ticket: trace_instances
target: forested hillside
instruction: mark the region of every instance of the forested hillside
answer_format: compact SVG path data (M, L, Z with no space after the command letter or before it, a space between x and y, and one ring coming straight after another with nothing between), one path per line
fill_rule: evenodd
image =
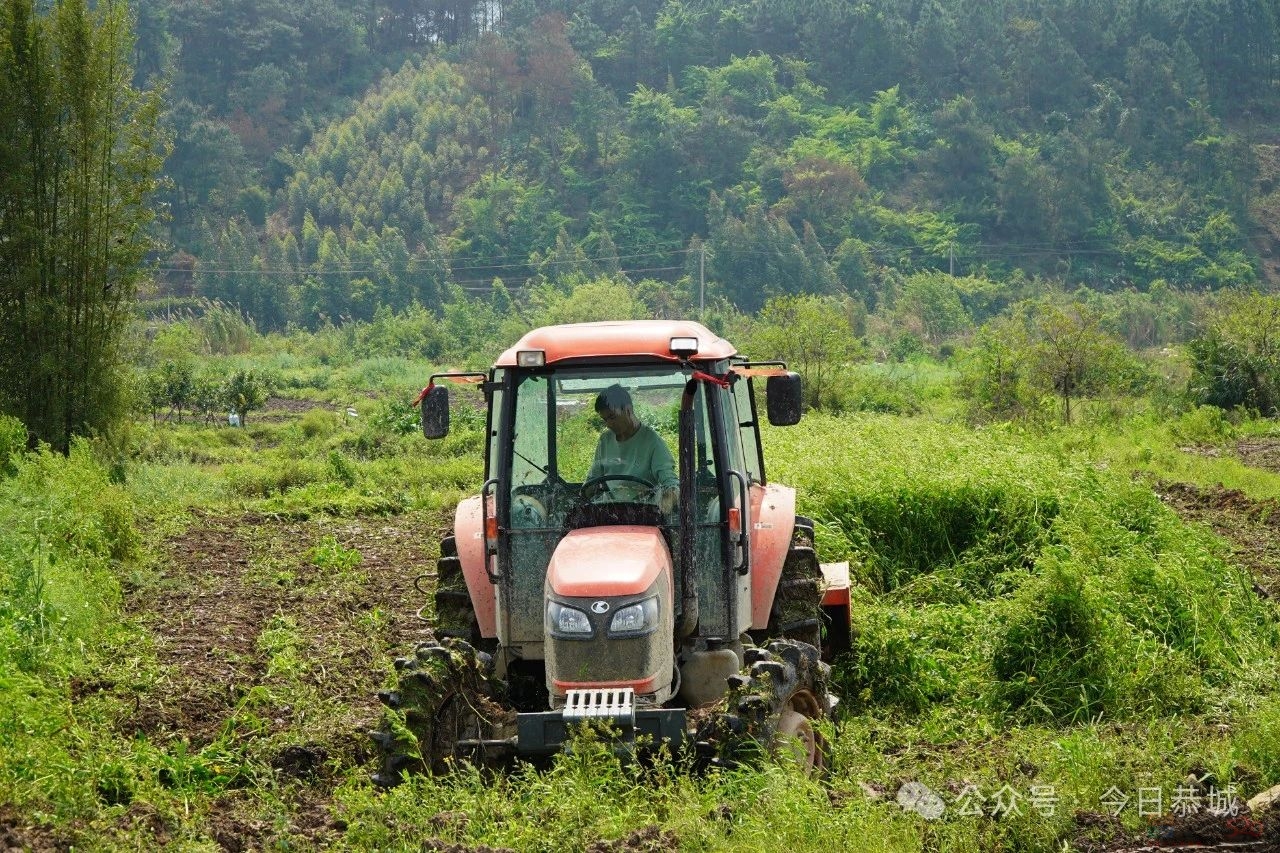
M772 294L850 293L869 311L898 294L912 273L944 272L975 322L1034 290L1036 278L1107 291L1161 287L1203 291L1258 281L1272 246L1268 208L1275 137L1278 14L1261 0L1158 2L931 0L927 2L523 2L198 3L193 0L140 0L140 72L170 70L174 151L169 160L172 254L160 261L160 292L238 302L263 329L369 317L381 306L433 308L501 283L519 301L528 284L560 286L606 273L662 283L646 290L654 313L678 312L717 299L752 313Z

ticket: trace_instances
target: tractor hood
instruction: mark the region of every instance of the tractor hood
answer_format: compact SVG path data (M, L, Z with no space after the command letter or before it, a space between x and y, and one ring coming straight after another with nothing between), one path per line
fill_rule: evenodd
M607 598L639 594L648 590L661 575L670 573L672 562L666 542L658 529L652 526L595 526L571 531L558 544L548 566L547 585L555 596L569 598Z

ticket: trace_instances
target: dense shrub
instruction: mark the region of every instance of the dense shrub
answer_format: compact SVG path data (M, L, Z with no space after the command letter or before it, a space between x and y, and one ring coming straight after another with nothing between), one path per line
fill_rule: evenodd
M299 422L299 429L306 438L323 438L332 434L337 427L338 422L335 414L327 409L319 408L312 408L303 415Z
M6 415L0 414L0 476L8 476L16 472L18 466L12 457L26 449L28 436L26 428L19 419Z
M1188 343L1192 372L1190 392L1194 401L1226 409L1242 407L1271 417L1280 405L1280 348L1277 344L1277 336L1280 332L1280 296L1242 293L1224 295L1205 318L1202 332Z

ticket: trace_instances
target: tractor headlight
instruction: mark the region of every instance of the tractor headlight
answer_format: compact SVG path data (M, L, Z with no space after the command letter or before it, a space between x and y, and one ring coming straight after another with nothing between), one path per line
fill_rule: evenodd
M592 635L592 627L585 612L559 603L555 601L548 601L547 608L547 617L549 630L552 635L585 638Z
M657 628L658 622L658 597L652 597L643 601L621 608L613 615L609 628L609 634L614 635L624 634L629 635L647 633Z

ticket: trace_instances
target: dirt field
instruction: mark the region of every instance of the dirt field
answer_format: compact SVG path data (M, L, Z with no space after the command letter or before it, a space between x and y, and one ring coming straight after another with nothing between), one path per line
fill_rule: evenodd
M252 516L241 518L201 517L187 532L165 543L160 579L128 594L127 610L140 616L155 640L157 656L165 671L163 689L140 694L134 711L119 722L126 735L145 735L154 742L186 741L190 752L222 739L248 712L264 726L251 734L268 754L256 756L272 767L279 780L304 779L307 785L282 785L290 811L288 826L271 826L246 812L234 782L209 816L210 834L228 851L256 849L287 836L308 846L332 841L344 826L330 815L329 796L343 770L366 763L369 748L363 732L375 724L381 709L374 695L393 655L430 636L412 610L426 599L413 588L415 576L434 567L440 533L414 517L292 521ZM359 565L345 571L318 567L308 554L333 545L360 554ZM157 842L164 842L163 825L152 829Z

